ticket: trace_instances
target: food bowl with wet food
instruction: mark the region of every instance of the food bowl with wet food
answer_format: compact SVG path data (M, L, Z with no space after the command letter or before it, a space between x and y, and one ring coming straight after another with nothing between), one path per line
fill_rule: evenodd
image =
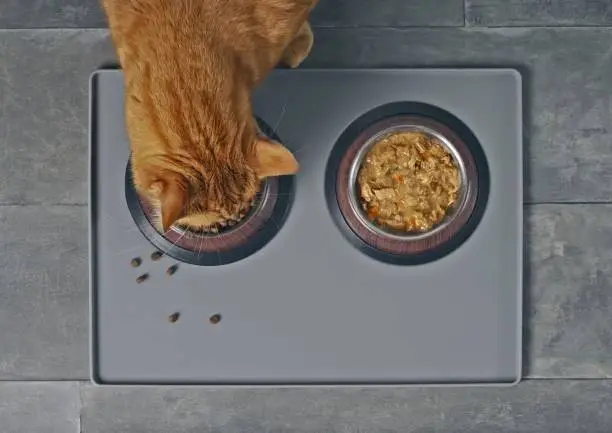
M150 203L135 190L134 186L130 161L126 169L125 190L127 204L133 219L144 236L156 247L169 256L186 263L204 266L216 266L232 263L243 259L262 249L277 233L285 222L293 200L294 181L293 176L271 177L262 181L260 190L253 200L247 203L235 214L229 215L211 225L196 229L182 224L180 220L163 233L157 229L156 218L156 211ZM269 127L260 121L259 126L260 132L278 140Z
M343 137L339 144L344 144L334 175L335 204L346 235L363 251L380 260L400 264L417 264L438 259L454 250L467 239L477 223L487 195L487 167L482 164L483 159L478 143L472 135L430 116L415 114L396 114L372 122L348 139Z

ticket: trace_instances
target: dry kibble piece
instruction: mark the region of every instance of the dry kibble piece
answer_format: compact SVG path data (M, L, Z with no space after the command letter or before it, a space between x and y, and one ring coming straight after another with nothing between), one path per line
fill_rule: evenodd
M178 269L178 265L173 265L168 268L166 272L167 275L170 276L174 275L177 271Z
M151 254L151 260L156 261L160 260L163 256L163 253L161 251L157 251Z
M139 267L142 263L142 262L141 258L137 257L131 260L131 265L134 269L135 268Z
M145 273L145 274L140 275L136 280L137 283L140 284L144 282L148 279L149 275Z
M175 313L174 313L168 316L168 322L172 323L176 323L178 320L180 316L181 318L181 313L177 313L179 312Z
M219 323L221 321L222 317L220 314L213 314L209 319L210 323L215 325Z

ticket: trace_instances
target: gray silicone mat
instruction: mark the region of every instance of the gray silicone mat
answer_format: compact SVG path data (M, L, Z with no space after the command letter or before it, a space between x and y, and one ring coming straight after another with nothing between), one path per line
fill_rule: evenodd
M94 73L91 82L91 249L92 379L98 384L307 385L513 384L521 377L522 231L522 119L520 75L514 70L277 70L254 94L255 113L276 130L279 137L296 155L302 167L295 179L295 196L288 218L277 235L257 253L227 266L205 267L181 263L172 278L165 274L167 268L178 262L167 256L156 262L148 258L155 249L137 228L125 202L125 173L129 152L124 126L122 72L109 70ZM325 198L325 168L335 142L352 121L374 107L396 101L416 101L440 107L462 120L480 141L490 169L490 191L486 209L476 231L457 250L436 261L417 266L390 265L368 257L348 242L332 219ZM132 269L130 259L141 256L143 264ZM168 323L168 315L181 312L177 323ZM136 278L146 271L150 278L138 285ZM208 318L217 313L223 318L213 326Z

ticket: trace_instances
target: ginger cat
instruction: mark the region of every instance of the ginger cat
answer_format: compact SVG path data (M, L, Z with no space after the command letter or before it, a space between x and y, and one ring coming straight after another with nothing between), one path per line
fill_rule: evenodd
M166 231L176 222L199 230L233 215L256 195L263 177L296 174L299 165L291 152L280 144L258 135L250 101L252 90L279 63L295 68L307 57L313 44L313 35L306 18L318 0L102 0L113 39L124 74L126 123L132 154L132 165L135 187L159 212L158 229Z

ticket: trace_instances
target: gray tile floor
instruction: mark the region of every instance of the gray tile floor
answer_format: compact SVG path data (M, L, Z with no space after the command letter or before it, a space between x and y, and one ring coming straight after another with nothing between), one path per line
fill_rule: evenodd
M612 160L612 2L605 0L390 0L323 0L313 15L317 44L305 67L468 66L513 66L522 69L526 79L526 271L525 373L529 379L513 389L311 390L206 391L189 389L103 389L88 385L87 314L87 77L94 68L115 59L96 0L0 0L0 79L0 365L0 432L118 432L328 432L580 432L612 432Z

